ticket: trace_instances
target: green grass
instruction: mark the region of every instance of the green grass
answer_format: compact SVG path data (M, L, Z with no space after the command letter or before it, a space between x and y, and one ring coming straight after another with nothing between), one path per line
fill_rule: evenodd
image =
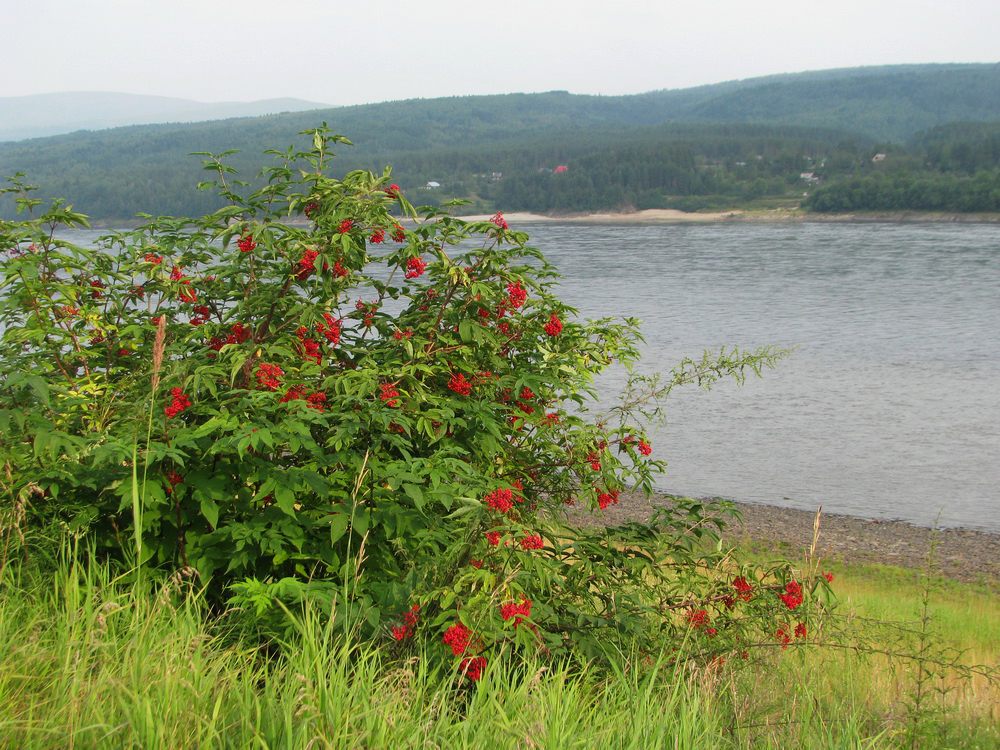
M996 684L964 685L915 719L905 708L914 688L913 669L876 655L860 655L848 649L755 647L747 661L674 670L664 659L617 656L603 669L566 661L495 659L481 682L470 687L433 657L440 644L429 643L412 654L395 653L385 644L349 642L336 638L319 617L308 613L296 620L295 634L280 648L268 649L219 625L228 620L211 617L197 595L195 581L176 579L158 587L113 576L107 566L81 564L68 553L54 567L8 565L3 572L0 629L5 654L0 666L0 746L26 748L102 747L115 748L326 748L744 748L813 748L910 747L993 747L1000 746L1000 724L994 712ZM954 585L934 600L943 634L995 660L996 603L972 588ZM834 570L845 615L909 619L919 610L919 593L882 576Z

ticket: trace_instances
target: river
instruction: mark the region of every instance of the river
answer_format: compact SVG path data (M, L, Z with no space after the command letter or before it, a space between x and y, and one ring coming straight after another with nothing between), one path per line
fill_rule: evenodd
M668 423L653 436L653 455L669 464L656 486L663 491L814 510L821 504L826 512L1000 532L1000 226L985 224L918 223L758 223L631 225L536 223L520 226L563 274L559 294L585 317L630 316L641 318L646 341L640 372L669 371L681 358L721 347L798 346L793 356L741 387L726 381L707 393L693 386L674 391L667 404ZM602 399L611 399L622 385L622 372L613 370L598 382ZM72 239L86 242L99 234L79 232Z
M587 317L632 316L642 319L646 343L641 372L669 371L682 357L721 347L798 346L793 356L742 387L727 382L706 393L692 386L674 391L667 404L668 424L655 435L653 456L669 462L657 488L670 492L731 499L874 518L1000 531L1000 228L990 225L879 223L718 224L644 226L539 224L524 227L564 276L560 295ZM620 385L620 373L602 380L602 397L610 397Z

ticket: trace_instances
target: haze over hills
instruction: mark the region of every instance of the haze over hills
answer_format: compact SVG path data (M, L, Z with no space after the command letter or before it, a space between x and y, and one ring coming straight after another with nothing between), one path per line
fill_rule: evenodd
M817 173L824 182L853 175L878 152L891 151L891 158L878 170L957 170L964 176L998 168L994 123L1000 123L1000 64L929 64L818 71L736 81L688 89L623 96L574 95L564 91L408 100L196 123L143 125L0 143L0 177L23 171L41 188L40 197L66 197L85 213L110 220L140 213L198 214L219 205L213 195L190 188L205 176L192 152L240 151L227 159L247 180L272 161L265 149L308 148L308 139L296 134L325 122L356 145L338 149L337 170L393 168L393 178L407 191L433 181L445 186L425 199L470 198L482 209L591 210L620 206L730 207L738 199L782 194L802 197L801 173ZM963 122L980 124L944 130L945 145L910 140L919 132ZM557 185L544 176L558 164L571 164ZM0 215L12 215L8 199ZM988 195L985 183L975 190ZM964 142L961 155L953 147Z
M12 141L61 134L81 130L95 130L132 125L175 122L191 122L255 116L327 108L332 105L292 98L269 99L250 102L202 102L178 98L107 92L61 92L28 96L0 97L0 141Z
M356 139L374 123L377 131L411 127L397 119L403 116L417 120L464 114L488 120L475 110L489 110L494 101L519 116L509 125L548 128L633 124L649 125L667 122L741 122L795 124L844 130L887 141L901 141L921 130L951 121L990 120L1000 117L1000 64L972 64L960 63L860 67L774 75L682 89L653 91L635 95L613 96L576 95L562 92L413 99L334 108L330 105L290 98L243 102L208 103L176 98L103 92L72 92L0 98L0 141L20 140L74 132L143 124L190 123L288 113L315 111L309 122L325 119L343 121L342 130L352 132Z

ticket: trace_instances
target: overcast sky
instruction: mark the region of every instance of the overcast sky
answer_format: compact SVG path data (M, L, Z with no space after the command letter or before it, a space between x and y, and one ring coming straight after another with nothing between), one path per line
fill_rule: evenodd
M207 101L244 101L289 96L338 105L412 98L554 90L609 95L678 88L777 73L882 64L941 62L997 62L1000 58L1000 0L684 0L517 0L483 3L468 0L109 0L48 0L6 3L2 12L4 64L0 97L64 91L111 91L179 97Z

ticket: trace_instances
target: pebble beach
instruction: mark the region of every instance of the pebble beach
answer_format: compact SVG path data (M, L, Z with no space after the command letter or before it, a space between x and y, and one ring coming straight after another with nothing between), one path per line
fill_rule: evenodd
M817 554L820 558L849 564L884 564L919 570L925 569L934 543L934 570L938 575L968 583L982 583L1000 590L1000 534L957 528L932 529L894 520L873 520L821 512ZM817 510L811 511L735 502L743 520L729 524L722 536L729 543L749 542L763 550L773 550L792 557L803 556L812 544ZM630 521L648 522L656 507L670 507L669 496L655 495L648 499L641 493L622 493L618 504L591 516L582 514L574 517L578 523L615 525Z

